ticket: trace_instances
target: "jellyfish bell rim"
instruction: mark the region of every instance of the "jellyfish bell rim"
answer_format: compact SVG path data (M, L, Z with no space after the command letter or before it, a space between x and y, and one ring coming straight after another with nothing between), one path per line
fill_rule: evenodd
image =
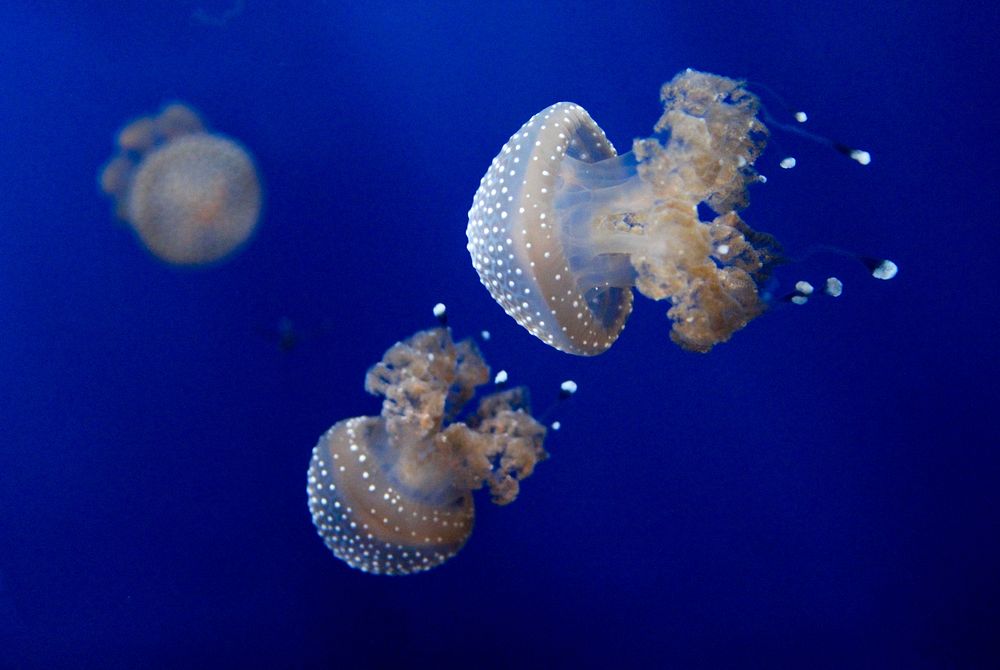
M360 416L339 421L321 435L311 454L306 491L310 512L317 532L329 550L350 567L369 573L389 576L414 574L432 569L453 558L467 543L475 524L475 509L471 492L456 500L454 516L445 527L462 533L460 537L446 541L441 538L407 536L401 528L392 526L388 514L382 518L379 506L394 507L403 497L391 488L391 480L381 469L377 453L364 440L355 438L355 432L382 430L385 421L382 417ZM439 523L434 507L408 498L404 502L407 511ZM350 469L364 468L371 476L358 479ZM346 437L351 441L347 451L338 450L338 443Z
M562 121L570 120L569 135L561 144L557 144L558 158L555 165L556 169L546 176L542 161L530 160L527 171L535 173L537 179L546 182L550 195L546 202L546 215L554 221L558 221L554 200L558 191L557 183L561 168L568 157L589 164L617 157L617 152L600 127L582 106L571 102L560 102L552 105L544 111L566 111ZM535 277L547 306L560 326L579 320L598 330L599 339L577 342L571 338L568 345L560 350L573 354L589 356L603 353L617 340L631 311L633 295L630 289L624 289L622 296L623 304L616 319L607 325L602 324L590 308L589 292L601 287L591 287L581 290L572 302L554 301L554 292L563 289L554 278L561 274L548 272L542 269ZM531 247L529 257L536 265L544 268L546 250L549 254L550 265L568 272L569 262L558 226L555 235L551 236L552 245ZM557 122L549 129L543 125L540 131L561 140ZM575 140L587 144L589 150L573 152ZM581 303L579 307L573 306L576 301Z
M629 287L621 291L614 318L607 322L594 312L588 294L601 286L580 287L571 272L555 206L560 168L567 156L588 164L619 156L605 133L582 106L571 102L557 102L536 113L515 132L492 161L477 190L469 213L468 248L480 280L506 312L533 335L560 351L576 355L591 356L603 353L617 340L631 312L633 296ZM509 219L504 229L510 250L507 260L515 262L513 272L530 274L529 283L522 288L526 295L534 288L548 313L525 314L522 310L529 302L518 303L519 297L502 289L495 283L503 274L490 278L495 263L502 265L504 259L480 261L476 253L490 247L479 239L476 228L487 229L487 224L499 210L501 220ZM500 189L503 196L512 188L517 195L507 195L508 206L495 197L496 186L506 183L504 178L520 176L519 168L525 171L521 179ZM526 220L533 213L539 229L551 232L529 235ZM563 116L550 121L550 117L559 113ZM585 339L573 333L586 334ZM545 325L550 318L555 324Z

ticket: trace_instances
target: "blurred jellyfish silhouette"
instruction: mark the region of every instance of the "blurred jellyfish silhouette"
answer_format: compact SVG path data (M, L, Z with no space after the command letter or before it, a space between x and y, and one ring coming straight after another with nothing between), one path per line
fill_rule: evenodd
M705 353L764 312L765 302L757 288L781 256L775 239L750 228L736 212L748 204L747 186L762 179L752 167L766 144L768 130L758 118L759 100L738 81L689 69L661 87L664 112L656 124L654 137L635 139L630 152L619 156L603 132L582 107L563 101L536 114L516 132L493 160L474 197L467 229L468 249L481 281L509 315L536 337L559 350L580 355L597 355L609 348L621 332L632 309L632 287L653 300L670 300L671 339L684 349ZM698 208L712 213L703 220Z
M308 473L308 503L317 532L335 555L352 567L371 573L399 575L429 570L449 559L462 548L474 527L473 491L487 485L496 504L510 504L518 494L521 480L531 475L536 464L547 456L543 446L546 429L530 415L526 388L516 388L483 396L475 413L460 420L460 411L490 376L488 368L471 339L455 343L446 327L422 331L388 349L380 362L367 372L365 390L384 397L380 416L363 416L339 421L322 436L313 451Z
M120 131L116 141L118 150L100 173L100 188L114 200L116 215L131 225L145 246L157 257L172 264L195 265L211 263L232 254L250 238L258 222L261 205L261 185L252 159L246 149L232 139L208 132L197 113L183 104L174 103L164 107L159 114L135 119Z
M191 17L194 22L201 24L218 28L225 28L231 20L241 15L245 8L245 4L244 0L235 0L223 8L197 7L192 13Z
M335 332L336 325L331 319L324 319L318 324L310 326L304 326L294 321L289 316L283 316L269 326L256 329L259 335L283 352L290 352L296 349L304 342L311 341Z

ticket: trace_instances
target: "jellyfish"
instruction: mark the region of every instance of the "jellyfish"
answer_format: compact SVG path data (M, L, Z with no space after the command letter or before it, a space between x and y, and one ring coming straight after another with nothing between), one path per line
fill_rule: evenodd
M601 354L618 338L632 309L632 287L653 300L668 300L672 340L684 349L703 353L725 341L766 309L758 287L781 255L773 237L753 230L736 213L748 204L747 187L760 179L752 166L764 148L769 131L757 117L759 100L738 81L689 69L661 87L664 109L652 137L635 139L630 152L620 155L583 107L569 102L556 103L530 118L501 150L482 179L469 212L468 249L481 281L510 316L537 338L562 351L585 356Z
M327 547L349 566L369 573L395 575L418 573L436 567L455 555L469 538L474 522L473 490L488 486L493 502L505 506L518 496L521 480L531 475L537 463L548 456L543 447L546 428L529 414L527 389L515 388L484 396L474 414L460 418L463 407L472 399L476 388L489 381L489 369L471 339L455 343L446 327L422 331L388 349L381 361L367 372L365 390L384 397L380 415L350 418L337 422L321 438L313 450L307 478L308 503L314 525Z
M208 132L198 114L185 105L174 103L163 108L159 114L136 119L122 129L117 136L117 153L102 169L99 180L102 191L113 199L116 216L130 224L143 244L156 256L169 263L181 265L199 265L214 262L231 254L248 240L257 225L261 206L261 185L252 159L246 149L232 139Z

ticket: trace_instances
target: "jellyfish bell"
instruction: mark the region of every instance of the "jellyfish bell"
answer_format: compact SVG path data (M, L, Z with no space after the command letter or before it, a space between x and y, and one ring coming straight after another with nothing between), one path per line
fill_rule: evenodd
M232 139L207 132L200 117L187 106L176 103L165 106L157 116L136 119L120 131L117 138L118 152L101 171L100 188L114 200L116 215L130 224L142 242L155 255L172 264L193 265L212 263L232 254L250 238L258 222L262 200L260 181L252 159L244 147Z
M357 417L338 422L322 436L314 451L309 471L309 492L310 510L318 532L335 555L352 567L368 572L390 574L407 574L436 567L457 553L465 543L472 531L474 514L471 492L461 494L442 482L409 482L406 469L393 459L399 454L390 446L384 420L376 417Z
M158 257L175 264L202 264L217 260L231 253L249 237L257 222L260 205L260 195L256 172L246 152L237 144L229 139L198 133L178 138L153 153L142 162L134 176L129 196L127 214L141 240Z
M543 444L546 428L529 414L526 389L516 388L484 396L474 414L459 420L463 408L473 396L476 388L489 381L489 370L471 339L455 343L446 327L419 332L390 348L367 374L365 384L367 391L384 397L380 416L343 419L326 432L313 450L308 473L307 495L313 522L328 548L350 566L369 573L398 575L416 573L436 567L456 554L470 537L474 522L473 490L488 486L495 504L507 504L517 498L521 480L531 475L536 464L546 457Z
M601 353L616 340L631 310L632 292L605 282L596 268L570 267L574 241L568 231L575 213L564 210L567 215L561 219L557 199L571 197L576 188L571 172L561 173L560 166L572 162L594 163L617 156L613 146L583 108L571 103L558 103L535 115L508 141L483 178L469 214L468 249L481 280L505 311L536 337L561 350L585 355ZM622 271L620 260L609 256L594 262L615 265ZM613 179L614 168L603 172Z
M684 349L704 352L728 338L765 310L757 287L780 256L775 239L751 229L736 213L748 204L747 187L760 179L752 166L764 147L768 131L757 117L757 99L735 80L687 69L660 90L665 109L650 138L635 140L631 151L619 156L600 128L580 105L559 102L532 117L504 146L481 181L469 212L468 247L475 270L496 301L529 332L557 349L579 355L601 354L617 339L630 313L633 288L651 299L670 301L671 338ZM699 216L699 205L712 213L706 221Z

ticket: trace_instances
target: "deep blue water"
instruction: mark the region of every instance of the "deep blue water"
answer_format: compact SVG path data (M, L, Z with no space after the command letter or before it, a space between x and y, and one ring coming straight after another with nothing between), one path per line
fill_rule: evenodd
M1000 665L1000 590L997 265L997 8L993 5L871 2L807 3L265 3L252 0L223 27L197 21L196 9L222 16L229 2L5 3L0 10L0 552L0 667L373 667L986 668ZM649 130L659 113L657 87L686 66L764 83L810 112L810 129L870 149L874 162L865 169L816 144L777 131L759 166L770 181L753 189L746 221L777 236L793 253L821 243L893 258L902 269L894 282L876 282L844 258L815 258L787 271L844 278L845 296L772 311L706 356L685 353L669 342L665 306L641 299L619 343L601 357L575 358L547 348L508 318L480 285L465 250L466 211L492 156L527 117L559 99L583 104L620 149ZM533 389L536 409L550 405L560 380L575 378L581 391L557 412L563 428L546 443L551 454L506 509L479 500L477 530L458 557L428 574L402 578L366 576L339 563L316 536L305 503L305 469L318 435L340 418L377 412L379 402L361 389L365 370L396 340L433 324L431 306L446 302L457 336L490 330L484 356ZM182 99L253 152L267 191L261 230L242 254L216 267L184 271L156 261L112 215L95 179L124 121ZM304 334L297 348L283 352L268 335L285 316ZM800 166L783 172L776 161L791 152Z

